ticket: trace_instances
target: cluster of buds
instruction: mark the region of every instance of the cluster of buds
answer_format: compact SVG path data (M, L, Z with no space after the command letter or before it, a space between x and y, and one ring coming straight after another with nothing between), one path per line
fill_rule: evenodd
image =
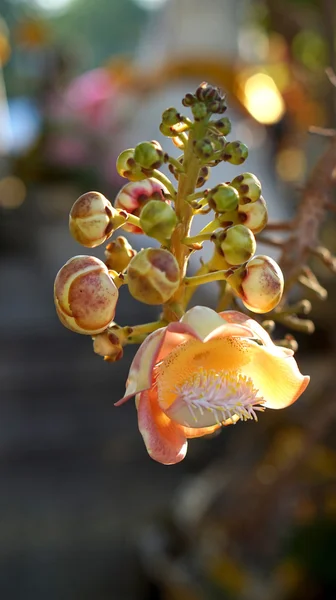
M210 276L212 280L226 280L227 285L249 310L260 313L272 310L281 299L283 284L281 271L274 261L266 256L255 256L256 246L255 236L267 225L267 209L259 180L250 172L238 174L231 182L224 182L211 189L196 191L203 187L209 176L211 168L226 161L236 165L242 164L248 156L247 146L239 141L228 141L227 137L231 131L231 122L223 113L227 110L226 99L218 88L203 82L194 93L184 96L182 104L191 109L191 118L185 116L172 106L163 112L159 130L183 151L178 159L168 156L157 141L145 141L120 153L116 165L118 173L129 181L123 186L112 203L99 192L87 192L77 199L70 212L69 229L76 241L90 249L103 244L118 230L145 235L159 242L160 247L148 248L137 253L124 236L119 235L107 244L105 251L105 263L92 256L76 256L60 269L55 282L55 301L57 314L65 326L79 333L94 336L94 351L112 361L122 356L122 345L129 342L130 337L116 333L114 322L119 286L126 285L134 298L147 304L163 306L163 318L165 322L179 318L186 309L191 288L206 282ZM201 248L204 240L213 242L214 253L205 270L193 278L185 277L190 252ZM197 236L189 237L190 226L193 216L200 213L212 214L210 222ZM177 187L159 170L165 162L178 183ZM140 339L133 331L132 341Z

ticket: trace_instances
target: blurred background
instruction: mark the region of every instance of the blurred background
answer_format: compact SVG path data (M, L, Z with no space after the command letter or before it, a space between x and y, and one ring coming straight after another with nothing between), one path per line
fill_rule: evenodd
M122 394L134 347L127 347L123 361L111 365L92 353L91 340L66 331L57 320L51 290L56 272L71 256L87 252L69 237L68 211L78 195L95 188L112 200L124 181L114 171L117 154L144 139L157 139L174 152L158 130L161 112L170 105L179 108L182 96L205 80L226 90L235 139L242 139L251 151L244 170L254 172L261 180L271 217L279 220L293 215L308 174L329 143L326 138L308 135L309 126L336 127L335 91L325 74L326 67L336 68L335 0L86 0L0 0L0 318L1 340L0 377L0 599L15 600L336 600L336 498L335 387L332 377L335 367L335 284L329 270L316 264L318 276L329 291L329 301L314 300L316 331L311 337L298 336L300 348L297 356L302 372L312 374L312 383L299 402L282 413L266 411L259 423L241 423L213 438L193 440L185 462L166 468L149 459L138 431L133 401L118 409L112 405ZM122 289L116 319L122 326L156 318L158 312L129 298ZM322 230L322 240L336 253L335 219L331 213ZM211 182L225 181L239 172L231 165L215 168ZM213 306L215 287L197 297ZM134 234L130 240L137 249L147 242ZM103 259L102 248L95 253Z

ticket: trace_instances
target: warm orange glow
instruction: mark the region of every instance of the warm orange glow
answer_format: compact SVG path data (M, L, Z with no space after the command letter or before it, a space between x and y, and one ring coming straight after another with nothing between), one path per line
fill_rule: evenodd
M247 109L254 118L259 122L268 125L278 122L283 116L285 109L284 102L280 93L273 79L269 76L263 73L258 73L249 77L244 84L244 93L245 95L244 102Z
M276 169L278 174L284 181L291 182L300 181L304 177L306 166L306 160L303 151L298 148L287 148L280 151L276 159Z
M0 180L0 207L7 209L15 209L21 206L25 199L26 195L26 188L23 182L17 177L12 176L8 176Z

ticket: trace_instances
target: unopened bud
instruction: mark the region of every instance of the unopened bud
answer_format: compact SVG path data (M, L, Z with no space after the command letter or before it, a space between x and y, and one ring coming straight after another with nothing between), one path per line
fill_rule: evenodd
M134 159L137 164L143 169L148 170L158 169L162 165L164 161L164 154L161 145L156 141L152 141L150 142L142 142L138 144L135 148L134 153Z
M243 163L246 159L248 155L248 149L246 145L239 141L228 142L225 147L223 156L223 160L235 165L239 165Z
M208 102L219 101L223 100L223 96L219 88L207 83L208 82L203 82L197 89L195 94L198 100L208 103Z
M95 353L99 355L104 357L107 361L111 362L115 362L121 359L123 355L123 348L121 344L120 340L118 336L112 332L104 331L106 332L101 333L94 337L93 344L93 348Z
M213 123L218 131L223 135L226 136L231 132L231 122L228 117L224 117L219 120Z
M170 126L175 125L180 122L182 118L180 114L174 107L173 107L166 109L162 114L162 122L166 125Z
M203 119L207 116L208 111L207 110L207 105L202 102L196 102L192 107L192 111L195 121L199 121Z
M54 299L57 313L63 325L75 332L88 335L95 335L105 330L114 318L118 294L118 290L111 277L105 264L95 257L82 255L73 257L61 268L56 277L54 287Z
M119 175L125 178L135 182L140 181L147 178L149 176L142 172L141 168L134 159L134 148L125 150L118 156L116 164L116 168Z
M69 219L69 228L71 233L76 241L87 247L95 247L105 242L112 234L112 233L126 222L127 215L116 210L106 198L100 192L88 192L79 197L74 204L70 212Z
M154 178L150 178L139 182L131 182L127 184L120 190L115 199L114 204L115 208L119 208L124 210L129 213L139 216L145 204L152 200L159 200L163 202L165 201L164 194L168 192L163 185ZM122 228L126 231L134 233L142 233L142 229L134 225L128 223Z
M247 308L256 313L265 313L274 309L280 301L283 293L284 281L282 271L275 261L267 256L257 255L245 265L236 270L228 279L229 283L240 297Z
M206 166L202 166L204 167L201 167L196 184L196 188L198 188L203 187L203 186L208 179L210 175L210 168Z
M193 105L197 100L195 96L188 92L182 100L182 105L188 107L193 106Z
M255 252L256 248L256 242L253 234L248 228L243 225L235 225L228 228L219 234L216 241L216 245L221 251L226 261L231 265L240 265L251 259Z
M205 138L195 142L193 147L195 155L202 160L211 160L212 157L215 151L215 149L212 140L209 138Z
M141 302L152 305L162 304L168 301L178 288L180 281L180 273L178 264L175 257L169 251L162 249L147 248L141 251L134 257L129 265L127 273L129 290L132 296Z
M125 270L129 264L132 258L136 255L136 251L131 246L126 238L121 235L111 242L106 246L105 255L105 263L109 270L113 270L119 273Z
M258 233L263 230L267 223L268 219L267 205L262 195L257 201L246 204L239 205L238 212L241 222L247 227L254 233Z
M236 188L243 204L250 202L256 202L260 198L261 194L261 184L257 177L251 173L244 173L232 179L231 186Z
M171 235L176 226L177 220L176 214L173 208L168 204L156 200L152 200L146 204L142 210L140 216L140 224L145 234L163 243L172 236Z
M229 211L235 211L238 205L239 197L238 193L236 189L224 183L221 183L214 188L210 190L206 197L210 207L216 212L219 213L223 213Z

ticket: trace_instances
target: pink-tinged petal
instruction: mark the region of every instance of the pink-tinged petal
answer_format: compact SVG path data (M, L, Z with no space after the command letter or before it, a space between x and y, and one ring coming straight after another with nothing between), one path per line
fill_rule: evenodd
M275 346L270 336L262 326L256 321L245 314L238 311L228 310L219 313L222 318L226 321L233 323L239 324L249 328L253 333L255 337L262 341L264 345L268 346L274 349ZM289 356L293 356L293 351L289 349L280 347L276 347L277 351L280 355Z
M153 380L153 370L156 364L160 361L177 346L181 346L189 340L193 338L193 330L189 327L179 322L172 322L167 327L158 329L147 337L138 350L131 364L126 386L125 396L114 405L119 406L138 393L151 387Z
M265 346L259 346L254 344L255 347L251 353L252 360L242 368L242 372L245 376L250 377L259 394L265 401L264 406L273 409L282 409L294 403L305 390L310 380L309 376L303 376L300 372L294 357L277 354L278 347L274 346L275 351Z
M160 408L158 404L156 391L152 389L140 393L137 397L138 423L140 432L142 436L148 452L152 459L165 465L175 464L183 460L186 454L188 444L183 429L179 425L174 423Z
M207 307L199 306L195 306L186 312L181 319L180 323L186 325L191 328L195 336L202 340L203 340L214 330L222 325L223 325L223 319L217 312Z
M181 319L180 323L189 328L189 332L196 338L204 342L221 337L254 337L254 333L247 325L239 322L235 323L234 320L227 322L224 319L222 315L226 313L219 313L207 307L197 306L189 310L185 314Z
M125 396L114 405L119 406L125 402L134 395L151 387L153 379L153 370L164 339L166 328L160 328L149 335L141 345L134 358L131 365L126 385Z

